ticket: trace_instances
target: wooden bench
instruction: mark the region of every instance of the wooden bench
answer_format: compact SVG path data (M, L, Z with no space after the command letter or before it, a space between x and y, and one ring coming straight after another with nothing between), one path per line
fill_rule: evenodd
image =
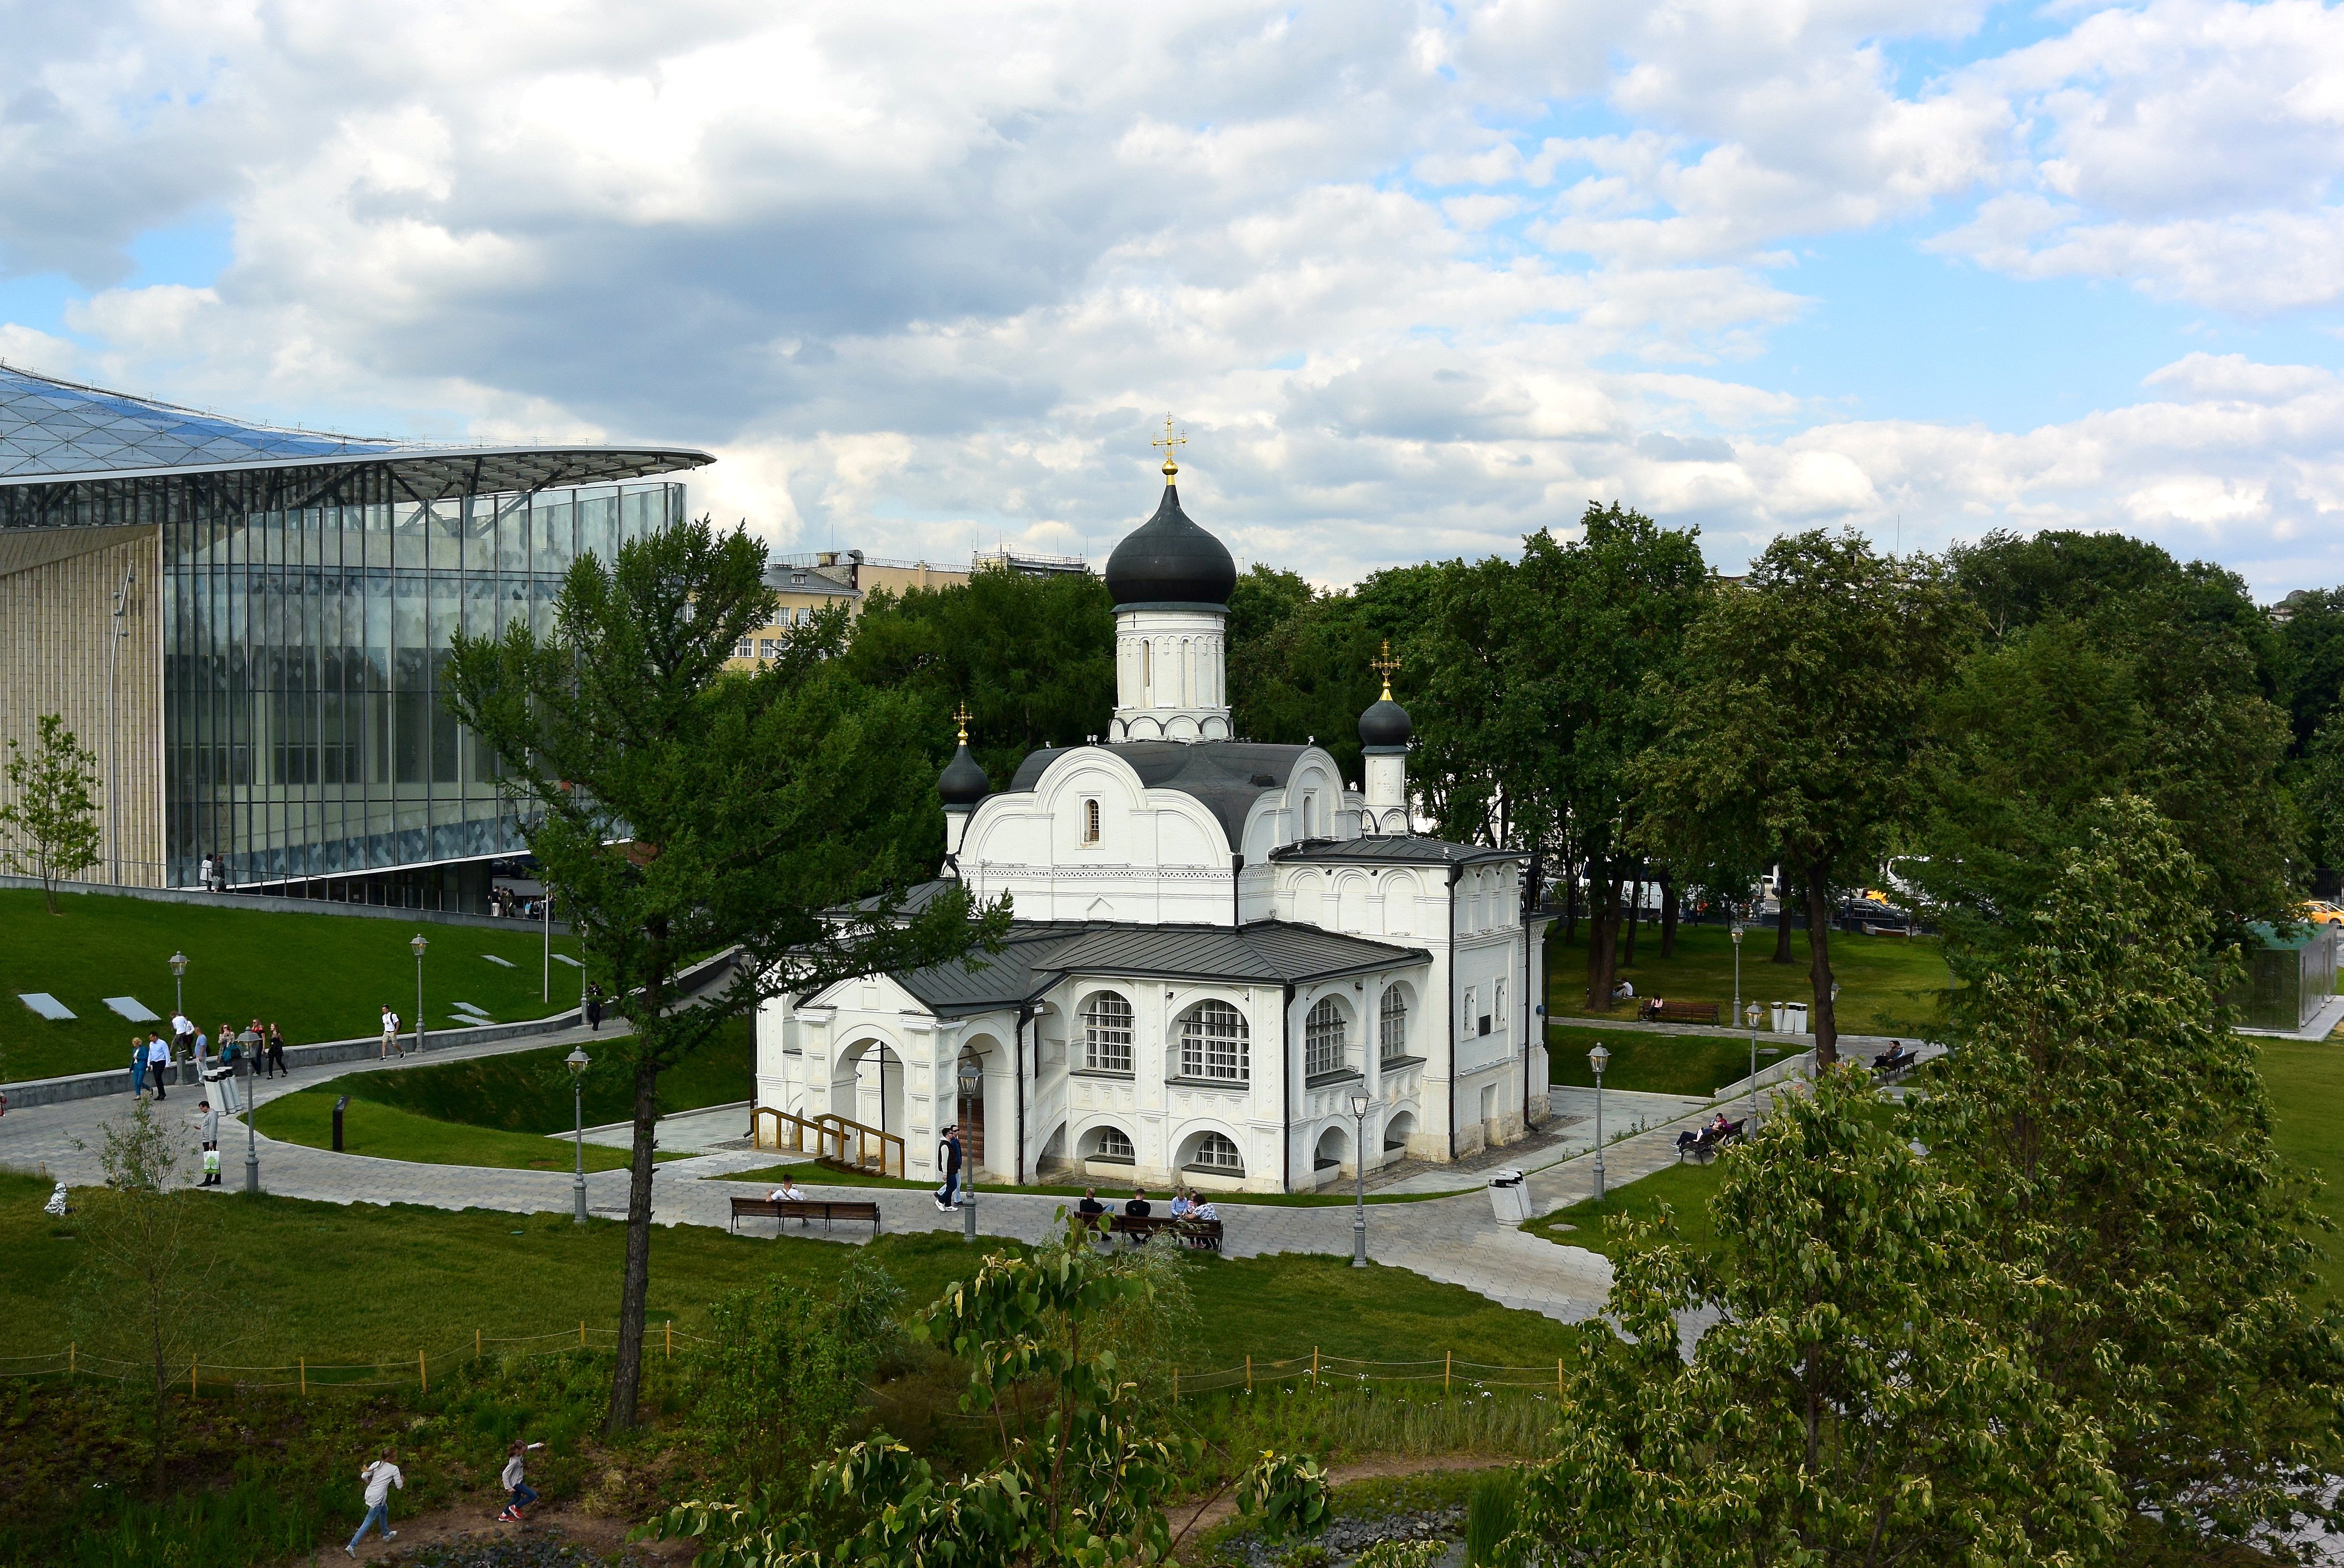
M1872 1069L1875 1075L1884 1079L1899 1077L1917 1061L1917 1050L1905 1048L1899 1045L1889 1051L1874 1057L1872 1062Z
M876 1232L880 1224L880 1209L876 1201L812 1199L794 1201L737 1197L731 1199L732 1229L737 1231L738 1221L744 1217L769 1217L783 1223L790 1218L798 1218L803 1225L818 1217L827 1224L837 1219L871 1221Z
M1716 1004L1682 1003L1657 999L1647 1001L1639 1014L1642 1021L1715 1025L1719 1023L1720 1006Z
M1688 1138L1680 1134L1678 1151L1681 1163L1688 1154L1705 1164L1723 1144L1742 1138L1746 1126L1745 1120L1729 1123L1722 1131L1713 1127L1704 1127L1696 1137Z
M1134 1216L1116 1214L1100 1216L1107 1231L1143 1242L1167 1230L1183 1244L1217 1251L1222 1247L1223 1223L1218 1219L1175 1219L1169 1216Z

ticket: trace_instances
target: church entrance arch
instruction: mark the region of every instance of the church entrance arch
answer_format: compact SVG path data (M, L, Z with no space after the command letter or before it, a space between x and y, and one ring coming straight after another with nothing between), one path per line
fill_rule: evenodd
M901 1136L906 1126L904 1064L903 1058L884 1040L868 1037L851 1043L839 1054L833 1067L829 1111L868 1127Z
M1339 1168L1346 1162L1349 1153L1351 1139L1348 1131L1340 1127L1330 1126L1321 1135L1315 1148L1313 1159L1314 1171L1322 1172Z
M965 1167L973 1169L985 1168L986 1151L985 1056L972 1046L963 1049L955 1071L957 1099L954 1123L959 1129ZM974 1080L961 1068L973 1064L976 1070Z

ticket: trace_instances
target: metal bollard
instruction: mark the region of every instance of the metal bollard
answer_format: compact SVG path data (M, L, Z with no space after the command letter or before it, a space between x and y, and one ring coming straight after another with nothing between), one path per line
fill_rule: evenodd
M344 1152L344 1114L351 1097L346 1094L338 1098L332 1110L332 1152Z

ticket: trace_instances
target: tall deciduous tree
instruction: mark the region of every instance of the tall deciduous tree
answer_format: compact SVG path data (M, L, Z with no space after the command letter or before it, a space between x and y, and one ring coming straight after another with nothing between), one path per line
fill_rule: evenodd
M2329 1478L2344 1468L2338 1414L2344 1406L2344 1319L2307 1312L2297 1291L2311 1282L2306 1182L2276 1155L2253 1047L2221 1018L2206 875L2146 801L2127 798L2092 810L2084 845L2066 854L2044 900L2022 920L2023 938L1955 995L1950 1053L1915 1116L1933 1162L1978 1193L2002 1263L2048 1286L2032 1329L2040 1361L2070 1406L2095 1413L2108 1433L2139 1555L2202 1562L2207 1538L2245 1543L2299 1511L2335 1519Z
M11 738L5 774L12 798L0 807L0 826L9 830L11 864L41 878L49 914L60 915L55 884L96 864L100 845L95 756L64 723L61 714L41 714L35 745L30 754Z
M566 906L593 973L608 982L632 1027L600 1048L632 1083L633 1158L611 1428L622 1431L634 1421L649 1270L653 1138L660 1075L715 1038L726 1023L775 994L809 992L844 976L952 961L999 936L1006 906L977 911L958 893L905 912L895 893L920 871L938 813L916 699L860 685L840 668L841 622L828 621L753 674L725 673L735 642L770 619L763 546L741 532L719 534L704 521L677 524L621 547L613 562L582 557L569 572L547 636L515 620L495 639L458 638L450 658L447 703L498 750L506 790L529 814L528 845ZM692 958L737 946L729 984L683 1007L675 977Z
M1552 1560L1664 1568L1710 1563L1872 1568L1898 1563L2082 1564L2108 1559L2121 1511L2101 1437L2087 1415L2065 1403L2035 1362L2026 1329L2041 1292L2023 1271L1992 1256L1977 1201L1890 1131L1883 1106L1854 1068L1820 1072L1812 1095L1783 1100L1747 1149L1731 1151L1713 1209L1719 1245L1702 1257L1666 1244L1665 1228L1635 1236L1616 1271L1607 1318L1590 1323L1575 1388L1561 1401L1556 1457L1527 1474L1517 1543ZM1686 1361L1680 1358L1679 1314L1703 1303L1718 1310Z
M1872 877L1923 805L1921 761L1932 704L1972 641L1976 612L1942 567L1924 557L1883 558L1860 535L1816 531L1778 538L1757 561L1746 582L1720 590L1686 637L1681 665L1661 683L1669 715L1663 739L1637 762L1635 809L1646 842L1679 861L1746 862L1779 845L1786 872L1804 894L1811 955L1811 1017L1819 1061L1837 1060L1829 936L1833 886Z

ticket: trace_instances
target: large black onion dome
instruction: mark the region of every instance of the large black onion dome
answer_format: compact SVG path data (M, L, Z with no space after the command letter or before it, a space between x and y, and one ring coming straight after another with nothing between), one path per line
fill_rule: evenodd
M938 789L944 802L948 807L972 807L989 794L989 783L984 769L972 758L964 737L955 756L940 775Z
M1224 545L1183 513L1174 484L1167 483L1158 510L1148 521L1124 538L1109 557L1103 575L1115 603L1174 602L1227 606L1238 577L1233 559Z
M1369 748L1406 748L1412 736L1412 721L1405 710L1387 694L1364 711L1359 722L1359 733L1363 746Z

